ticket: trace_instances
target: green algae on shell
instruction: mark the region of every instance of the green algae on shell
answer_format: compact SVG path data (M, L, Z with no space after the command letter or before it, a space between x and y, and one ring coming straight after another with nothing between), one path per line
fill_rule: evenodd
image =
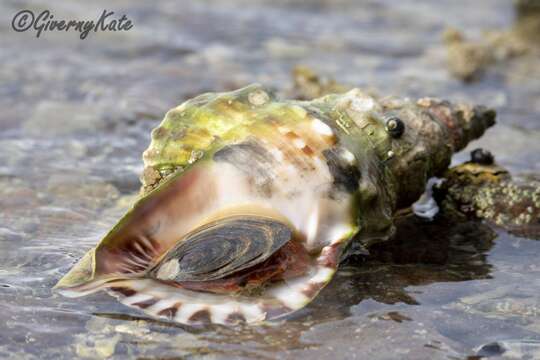
M393 217L396 210L409 206L421 195L428 179L445 171L452 155L494 123L494 113L487 109L425 98L418 101L394 98L377 98L355 89L343 94L331 94L309 101L280 100L260 85L251 85L232 92L203 94L169 111L160 125L152 131L151 144L144 154L143 187L141 197L111 231L56 286L66 296L79 296L104 289L128 305L140 309L153 316L188 324L204 322L231 323L238 321L256 322L286 315L308 304L332 278L352 239L363 247L386 239L394 233ZM195 246L189 242L200 238L210 224L220 231L212 233L227 240L229 246L241 246L226 234L239 230L246 239L256 234L252 218L259 228L265 226L287 230L290 239L278 242L267 251L259 246L256 251L225 249L221 255L202 245L197 249L207 251L215 266L205 266L202 255L178 250ZM196 264L194 271L202 277L186 277L180 264ZM389 123L389 118L400 124L399 135ZM234 262L233 271L219 271Z

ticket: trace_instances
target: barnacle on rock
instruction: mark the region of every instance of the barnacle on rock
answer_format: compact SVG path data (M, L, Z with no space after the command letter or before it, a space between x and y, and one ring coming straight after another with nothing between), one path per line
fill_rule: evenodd
M438 198L446 212L488 220L517 234L536 238L540 237L540 182L534 180L520 181L513 179L507 170L494 163L491 154L485 150L477 149L472 152L471 161L449 169L444 176L446 180L436 189ZM480 157L489 161L478 161ZM483 152L483 156L478 155Z

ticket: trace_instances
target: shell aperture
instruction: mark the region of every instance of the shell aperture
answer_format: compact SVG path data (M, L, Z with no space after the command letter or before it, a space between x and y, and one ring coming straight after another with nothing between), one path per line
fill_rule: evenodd
M195 231L173 247L160 262L157 267L149 272L150 276L165 280L172 280L177 282L188 281L199 281L216 280L249 267L259 264L268 258L292 238L292 232L287 225L269 218L249 216L239 216L212 222ZM172 267L174 272L168 271Z

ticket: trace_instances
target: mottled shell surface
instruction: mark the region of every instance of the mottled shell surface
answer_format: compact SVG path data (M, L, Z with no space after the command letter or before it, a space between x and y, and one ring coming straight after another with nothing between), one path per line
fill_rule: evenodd
M347 188L348 193L364 193L357 200L367 199L373 203L367 206L362 218L367 219L371 211L381 224L381 237L386 236L386 231L390 231L392 208L382 209L377 206L391 207L393 203L394 181L388 178L390 174L382 162L389 157L388 153L393 150L393 156L399 156L409 151L416 141L413 134L407 134L412 145L403 140L397 148L384 128L384 120L374 115L376 111L383 111L382 106L374 99L358 90L354 90L344 95L330 95L311 102L289 101L278 101L272 93L259 85L250 86L228 93L209 93L198 96L169 111L160 125L152 131L152 139L149 147L143 154L145 168L142 176L143 192L147 193L173 174L177 176L192 164L203 158L211 159L215 153L224 147L255 139L264 139L266 143L273 142L273 147L268 150L277 162L289 161L296 167L300 178L311 178L315 162L329 163L337 188ZM246 167L257 166L258 159L247 154L247 158L238 160L243 161ZM262 167L275 165L258 161ZM359 176L364 171L364 177Z

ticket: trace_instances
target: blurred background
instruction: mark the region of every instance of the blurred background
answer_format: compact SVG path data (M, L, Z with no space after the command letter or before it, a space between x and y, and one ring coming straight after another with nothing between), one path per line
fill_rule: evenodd
M400 240L403 245L378 251L392 256L370 259L360 266L347 266L314 304L289 321L258 328L225 329L220 327L196 329L151 320L120 305L103 293L79 300L63 299L49 290L64 272L105 233L136 197L142 167L141 153L150 142L150 130L158 124L167 110L202 92L230 90L258 81L284 95L294 94L293 68L302 64L324 80L364 88L379 94L415 97L431 96L486 105L498 110L498 125L472 146L490 149L498 162L518 176L540 176L540 4L536 0L422 1L287 0L113 1L5 1L0 6L0 357L13 358L172 358L176 356L218 358L293 358L298 357L443 359L482 355L540 358L540 289L539 242L490 229L479 234L469 228L431 230ZM37 13L48 9L56 19L95 21L104 10L114 11L113 19L125 15L134 22L132 30L120 32L92 32L82 41L78 32L43 32L38 39L35 31L15 32L10 25L14 15L25 8ZM436 240L439 246L427 247L417 239ZM403 256L403 250L424 256ZM465 152L456 161L468 158Z

